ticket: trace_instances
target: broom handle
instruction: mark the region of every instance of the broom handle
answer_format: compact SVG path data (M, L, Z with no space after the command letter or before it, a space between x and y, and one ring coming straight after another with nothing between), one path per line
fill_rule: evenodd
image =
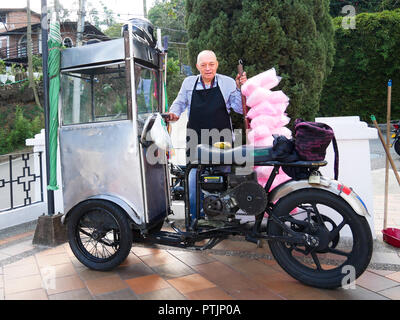
M389 162L388 157L386 157L385 176L385 188L384 209L384 229L388 228L387 227L387 222L388 200L389 178ZM390 131L391 109L391 88L392 82L393 81L389 80L388 85L387 107L387 125L386 144L389 149L390 141Z
M391 165L393 171L400 186L400 178L395 165L389 151L388 147L385 142L383 136L379 127L376 121L375 115L374 117L372 114L371 118L374 124L378 131L378 133L381 143L382 143L385 150L387 156Z
M245 129L246 130L250 128L247 116L247 111L246 98L241 92L242 103L242 107L244 119ZM240 76L241 77L244 71L243 66L243 64L242 60L239 60L238 69L238 73ZM239 80L239 85L241 88L240 82ZM247 135L246 136L247 138ZM247 139L246 140L247 142Z

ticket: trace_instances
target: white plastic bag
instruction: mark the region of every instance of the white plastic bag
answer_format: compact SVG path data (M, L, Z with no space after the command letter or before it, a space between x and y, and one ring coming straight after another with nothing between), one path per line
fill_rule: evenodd
M155 143L157 147L163 150L167 151L172 149L173 147L171 138L167 130L166 124L160 114L161 113L157 113L157 115L153 125L150 131L150 136L151 140Z

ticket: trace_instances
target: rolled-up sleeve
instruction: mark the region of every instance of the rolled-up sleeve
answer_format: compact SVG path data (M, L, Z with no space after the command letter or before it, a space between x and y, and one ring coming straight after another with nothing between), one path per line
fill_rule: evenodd
M237 113L243 114L242 101L241 91L239 89L235 89L230 95L228 101L228 109L229 107L231 108Z
M184 112L188 105L187 88L186 90L187 84L187 77L183 82L179 92L176 98L172 104L170 108L169 112L176 114L178 116L180 116L182 112Z

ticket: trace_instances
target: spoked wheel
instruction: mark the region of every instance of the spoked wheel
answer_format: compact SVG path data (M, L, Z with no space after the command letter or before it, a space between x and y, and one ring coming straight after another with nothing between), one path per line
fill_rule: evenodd
M110 270L116 267L125 260L129 253L132 245L132 234L127 217L121 208L107 201L95 200L89 200L77 206L70 214L68 221L68 231L69 243L72 250L77 259L86 266L91 269L103 271Z
M394 149L397 154L400 155L400 139L397 139L394 144Z
M316 189L304 189L295 192L279 200L273 210L273 214L294 231L308 234L318 239L318 243L313 245L296 244L270 240L269 243L272 254L282 268L296 279L308 285L323 288L334 288L349 284L362 274L369 264L372 253L372 235L367 221L364 217L357 215L351 207L341 198L327 191ZM268 224L267 229L269 235L288 236L281 226L271 220Z

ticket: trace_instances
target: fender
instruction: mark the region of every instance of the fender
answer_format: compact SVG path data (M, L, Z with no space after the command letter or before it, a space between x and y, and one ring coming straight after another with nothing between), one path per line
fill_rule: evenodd
M275 188L270 192L269 197L269 201L273 203L292 192L302 189L309 188L320 189L325 190L339 196L345 200L359 216L370 216L366 206L359 196L352 189L347 187L336 180L332 180L321 175L319 184L311 183L307 180L298 180L300 181L290 180L280 185Z
M137 213L137 210L133 209L126 201L116 196L107 194L100 194L102 195L98 195L92 196L83 201L95 199L104 200L106 200L111 202L119 206L125 211L135 224L139 226L143 223L141 219ZM70 210L70 211L62 216L61 220L62 224L65 224L65 222L69 214L75 206Z

